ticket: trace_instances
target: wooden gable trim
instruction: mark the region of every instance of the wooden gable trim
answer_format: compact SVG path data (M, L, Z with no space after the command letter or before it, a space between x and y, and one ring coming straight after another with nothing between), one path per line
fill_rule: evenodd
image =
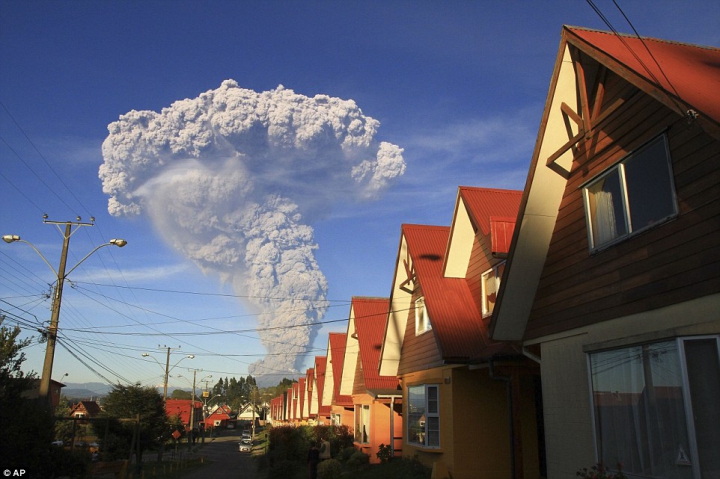
M697 122L703 130L714 138L720 141L720 125L713 120L702 115L697 116L691 105L652 82L600 50L591 45L568 29L564 28L564 35L568 44L585 54L647 94L681 117L687 118L688 122Z

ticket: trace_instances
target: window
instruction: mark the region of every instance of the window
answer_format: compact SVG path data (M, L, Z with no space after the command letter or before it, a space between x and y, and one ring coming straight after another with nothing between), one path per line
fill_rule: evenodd
M417 336L428 331L432 329L432 328L427 310L425 306L424 298L420 297L415 302L415 332Z
M677 209L669 153L665 135L657 138L604 173L598 178L593 180L583 188L588 225L589 238L591 250L599 248L655 225L677 214Z
M717 426L720 419L720 370L719 337L696 337L672 340L591 354L589 359L592 377L592 395L599 462L609 466L622 463L624 472L641 477L685 478L702 477L717 477L720 470L720 456L716 453L720 442L720 430Z
M408 423L407 437L408 443L429 447L440 447L439 422L439 387L436 385L420 385L408 387Z
M492 313L497 297L497 293L499 289L501 277L505 267L505 260L484 273L482 276L482 313L484 317L488 316Z
M369 443L370 423L370 405L355 405L355 442L366 444Z

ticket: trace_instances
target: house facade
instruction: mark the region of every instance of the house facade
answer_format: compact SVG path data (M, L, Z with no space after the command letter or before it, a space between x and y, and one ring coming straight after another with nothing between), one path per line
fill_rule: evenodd
M400 455L402 451L402 392L397 376L379 376L378 371L378 362L390 303L388 298L352 297L348 324L342 382L340 388L340 395L347 394L351 396L354 410L354 420L352 426L354 433L354 447L368 455L371 463L379 463L378 452L381 445L390 447L392 456Z
M326 374L323 395L323 404L329 405L330 409L330 421L332 425L346 425L352 428L354 417L354 412L352 398L349 394L341 395L340 390L342 380L346 343L346 333L334 333L330 332L328 341Z
M573 478L578 470L599 462L613 470L619 463L629 477L678 478L720 478L720 313L720 99L720 49L564 27L552 80L511 247L492 320L491 335L495 340L516 341L540 360L548 478Z
M516 191L460 188L452 227L413 225L403 225L397 259L388 319L384 335L379 370L380 375L396 375L400 379L403 395L403 456L416 457L435 471L435 477L472 478L525 477L541 477L541 445L538 439L536 365L511 344L496 343L489 339L487 328L499 276L498 269L506 254L521 194Z

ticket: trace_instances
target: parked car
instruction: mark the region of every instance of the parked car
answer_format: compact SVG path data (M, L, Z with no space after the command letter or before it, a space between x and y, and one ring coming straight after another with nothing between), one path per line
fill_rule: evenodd
M239 452L248 452L248 453L252 451L252 443L251 439L247 438L248 439L244 438L239 442Z
M58 446L60 447L64 446L64 442L61 440L57 440L50 443L54 446Z

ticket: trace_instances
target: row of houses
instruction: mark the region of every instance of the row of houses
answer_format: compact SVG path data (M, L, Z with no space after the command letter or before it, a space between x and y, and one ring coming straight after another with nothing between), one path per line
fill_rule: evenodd
M391 290L386 298L353 297L346 333L329 333L327 350L287 392L271 401L269 419L274 423L345 424L354 430L355 446L375 459L380 444L390 445L395 455L415 457L433 468L437 478L575 478L578 470L598 463L621 468L630 477L677 478L720 478L720 271L720 49L565 26L524 191L459 187L450 227L402 224Z

